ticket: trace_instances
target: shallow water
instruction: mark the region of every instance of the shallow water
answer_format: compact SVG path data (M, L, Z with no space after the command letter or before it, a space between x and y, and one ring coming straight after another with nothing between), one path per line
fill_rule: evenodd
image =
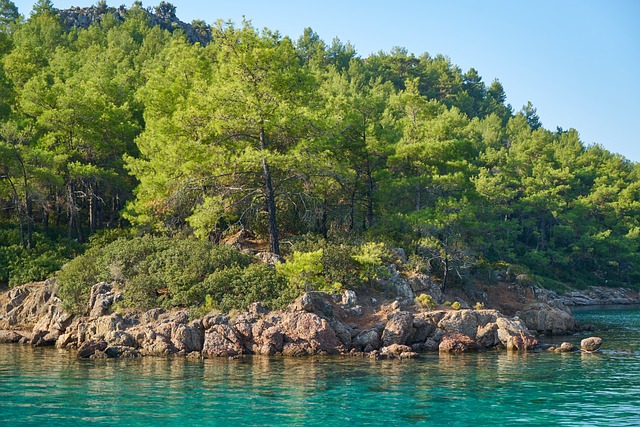
M136 426L161 425L171 426L286 425L298 426L417 425L497 425L640 426L640 310L617 309L576 312L582 322L596 324L605 342L602 352L566 354L489 352L454 356L431 354L412 361L375 361L357 358L276 358L256 357L239 360L187 360L183 358L147 358L132 360L76 360L69 352L50 349L34 349L18 345L0 345L0 426L17 425L69 426L74 425ZM585 335L567 338L576 345Z

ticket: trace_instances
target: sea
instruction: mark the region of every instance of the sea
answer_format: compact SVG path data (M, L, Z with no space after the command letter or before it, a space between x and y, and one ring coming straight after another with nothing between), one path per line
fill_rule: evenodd
M426 354L415 360L375 360L357 357L248 357L236 360L222 359L197 360L177 357L161 358L77 360L70 351L10 344L0 345L0 426L372 426L640 426L640 306L591 308L574 311L580 322L594 324L597 331L570 336L548 338L557 342L568 341L577 345L586 336L601 336L605 342L599 352L562 354L543 352L513 353L502 350L458 355Z

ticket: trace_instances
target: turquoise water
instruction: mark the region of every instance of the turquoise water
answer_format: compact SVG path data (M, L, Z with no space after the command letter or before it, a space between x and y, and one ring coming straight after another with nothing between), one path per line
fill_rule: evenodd
M554 354L542 353L514 354L495 352L452 356L429 354L420 359L400 362L337 357L292 359L255 357L241 360L187 360L183 358L148 358L133 360L75 360L69 352L50 349L34 349L17 345L0 345L0 426L38 425L43 426L144 426L155 425L178 426L285 425L300 426L417 425L482 426L489 425L640 426L640 310L579 311L580 320L597 325L605 342L601 354ZM567 338L577 344L585 335Z

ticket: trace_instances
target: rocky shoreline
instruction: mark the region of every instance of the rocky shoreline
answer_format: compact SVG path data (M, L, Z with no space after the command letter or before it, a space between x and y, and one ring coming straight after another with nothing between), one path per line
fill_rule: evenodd
M187 311L168 311L161 309L142 311L114 310L114 303L122 298L114 285L102 282L93 286L86 316L74 317L64 311L61 300L56 296L55 279L44 282L17 287L0 295L0 342L19 342L36 346L54 346L77 351L78 357L137 357L144 356L235 357L247 354L297 356L341 354L367 355L376 358L412 358L425 351L452 352L456 353L489 349L530 350L540 348L538 338L539 334L571 334L581 329L567 308L557 300L527 304L513 317L492 309L421 310L409 299L400 298L383 305L368 296L359 297L352 291L346 291L340 297L318 293L306 293L285 310L269 312L258 303L253 304L244 312L232 315L212 314L192 320Z

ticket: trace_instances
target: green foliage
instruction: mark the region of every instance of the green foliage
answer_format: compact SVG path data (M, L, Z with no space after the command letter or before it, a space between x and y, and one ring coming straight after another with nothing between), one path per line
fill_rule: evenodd
M371 285L375 280L389 277L389 273L386 266L391 257L391 253L390 252L384 243L368 242L358 248L358 251L353 255L353 259L360 265L361 269L360 274L360 278Z
M233 309L244 310L251 303L261 301L269 308L276 309L282 308L298 296L299 292L288 286L287 280L271 267L261 264L253 264L243 269L238 266L234 266L218 270L211 274L202 282L193 287L189 292L189 299L195 301L202 301L206 305L227 312Z
M30 17L20 23L14 3L0 0L0 207L6 239L0 240L0 282L13 284L44 278L82 249L78 243L90 242L88 252L60 273L67 302L81 312L91 281L119 280L131 304L142 306L206 304L207 293L189 294L210 275L236 266L245 272L249 258L207 247L231 230L244 229L269 242L271 251L278 252L280 237L293 241L286 267L279 267L264 286L279 290L280 280L289 282L288 291L370 285L388 276L387 265L396 262L382 242L406 248L411 262L399 268L433 275L444 287L469 280L472 271L483 273L501 263L520 266L535 280L554 289L600 285L637 287L640 282L640 167L596 145L584 147L576 130L546 130L531 103L514 115L499 80L486 84L474 68L464 71L444 55L415 55L401 48L360 58L354 47L335 39L328 44L309 28L296 43L277 32L219 22L212 27L194 20L195 31L212 35L216 42L203 46L152 26L141 2L135 2L122 23L108 13L87 29L67 29L50 0L38 0ZM162 19L175 19L175 6L162 1L155 10ZM200 242L162 238L131 238L150 233L196 237ZM50 229L63 226L67 229L55 236ZM317 232L317 239L295 237Z
M290 284L295 287L304 291L323 290L324 284L323 267L321 260L324 250L320 249L313 252L302 253L296 251L287 262L277 264L277 271L285 277L286 277Z
M21 244L19 231L11 228L0 227L0 283L7 284L12 287L30 282L44 280L60 269L63 264L83 250L76 242L62 238L58 236L35 232L33 236L34 247L30 249L25 247Z
M454 310L459 310L461 308L461 304L457 301L456 301L451 304L451 308Z
M425 294L423 293L416 297L415 300L416 303L423 308L430 310L432 310L436 307L436 303L431 295Z
M474 307L475 310L484 310L485 308L485 307L484 303L480 302L477 302Z
M192 240L148 237L116 240L103 247L92 247L82 256L75 258L58 274L61 298L73 312L80 313L85 309L90 288L94 284L100 281L115 282L119 283L125 296L125 302L128 306L139 308L188 306L194 303L192 288L202 282L213 272L230 267L241 269L248 267L252 259L231 247L214 245L207 242Z

